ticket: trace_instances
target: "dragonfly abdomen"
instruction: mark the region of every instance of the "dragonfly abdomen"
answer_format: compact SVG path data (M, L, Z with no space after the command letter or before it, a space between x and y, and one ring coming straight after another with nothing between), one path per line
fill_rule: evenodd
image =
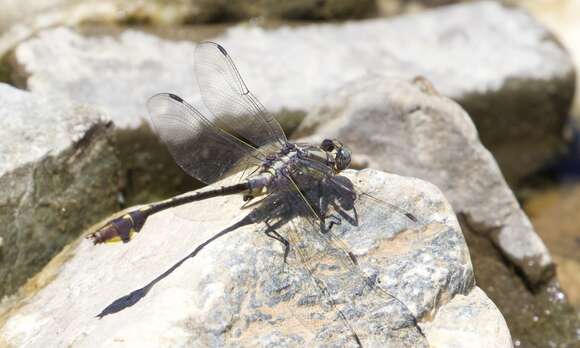
M191 195L176 197L157 203L151 204L131 212L109 221L95 232L89 234L87 237L92 240L94 244L109 242L123 241L125 243L130 241L133 234L139 232L145 223L146 219L151 215L164 210L184 204L220 196L236 194L247 192L250 190L250 182L242 182L242 183L194 193Z

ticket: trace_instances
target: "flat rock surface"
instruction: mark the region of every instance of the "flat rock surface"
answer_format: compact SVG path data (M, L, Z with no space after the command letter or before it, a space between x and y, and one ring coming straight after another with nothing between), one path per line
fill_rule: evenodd
M368 73L386 73L404 77L425 76L433 82L441 93L457 100L469 110L479 129L483 141L497 157L508 179L516 179L535 170L554 154L561 144L561 129L572 98L574 87L573 67L567 54L542 26L521 10L505 8L493 1L455 6L389 20L381 19L344 23L286 27L271 30L245 25L236 26L214 39L228 49L251 89L272 112L290 111L305 112L316 105L329 93ZM111 114L116 124L122 127L137 127L145 117L144 101L157 91L173 92L188 99L197 94L192 65L194 44L189 42L168 42L140 32L128 31L116 37L84 37L64 28L42 32L17 46L14 52L14 68L27 78L24 82L29 89L41 93L62 94L83 102L100 105Z
M118 164L111 141L111 131L109 122L103 114L92 108L62 100L40 97L4 84L0 84L0 140L0 196L0 223L3 227L0 231L0 273L0 297L13 292L38 270L67 243L75 238L78 230L86 227L115 208L115 181L118 177Z
M450 201L455 211L478 237L493 241L486 246L494 249L493 256L506 270L524 292L530 287L541 293L549 292L548 300L541 305L555 313L565 300L553 294L562 294L557 285L544 286L554 277L554 266L551 256L505 181L492 155L480 142L475 128L467 113L458 105L451 100L438 94L431 84L422 78L411 82L376 76L359 80L331 96L307 117L297 132L304 135L309 134L303 141L315 142L325 138L339 138L353 150L354 163L404 175L413 176L427 180L438 186ZM547 345L549 339L564 342L574 335L574 327L578 325L572 321L568 324L569 317L553 315L541 318L557 328L553 335L544 330L538 331L538 346ZM531 315L522 315L521 307L510 309L509 324L522 329L517 332L518 337L526 337L525 331L537 326ZM494 284L506 291L515 291L503 283L497 283L496 274L482 262L478 284L483 287ZM512 297L524 299L520 304L532 308L535 302L543 302L543 296L534 297L532 292L525 297L520 293L515 293ZM493 300L506 298L507 293L494 292ZM513 272L513 265L518 270L517 274ZM356 154L362 154L357 160Z
M65 263L48 266L38 277L46 278L54 273L54 280L20 304L7 316L1 316L0 342L16 346L98 346L116 344L131 346L321 346L355 346L350 328L356 332L365 346L420 347L447 340L459 332L471 340L486 342L493 331L497 336L495 347L509 347L510 338L501 314L484 294L474 286L469 253L451 207L434 186L422 181L370 170L350 171L344 175L360 190L375 197L375 205L364 205L364 200L358 200L356 208L360 212L358 225L342 224L332 234L341 238L341 246L350 248L357 260L356 273L341 273L345 264L333 262L332 244L308 244L324 247L310 258L296 258L310 248L301 246L301 238L291 239L293 229L282 226L280 233L295 242L286 265L282 260L283 249L281 244L265 236L255 224L246 224L244 216L260 215L261 207L249 212L239 210L241 199L237 196L211 199L154 215L131 243L96 246L83 239L60 257ZM182 264L130 307L99 319L94 317L116 299L145 285L205 240L232 224L239 227L223 237L212 242L195 257ZM413 228L401 228L396 216L385 217L383 208L376 202L388 202L415 214L420 221ZM448 326L452 321L471 317L456 330ZM373 279L373 289L352 279ZM309 239L320 234L318 230L299 235ZM415 328L412 317L418 321L424 336ZM297 260L309 260L310 269ZM327 296L331 296L336 306L331 306ZM313 282L312 274L322 282Z

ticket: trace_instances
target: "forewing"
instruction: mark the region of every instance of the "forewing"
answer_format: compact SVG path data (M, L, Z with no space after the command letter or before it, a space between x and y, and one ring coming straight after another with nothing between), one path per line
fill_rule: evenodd
M278 184L278 190L267 197L259 209L268 207L269 214L265 221L265 231L275 231L280 238L275 238L274 233L270 232L278 251L278 257L273 258L263 290L272 302L285 301L284 306L300 324L303 329L291 329L301 333L305 328L310 335L304 335L306 345L313 346L318 346L323 344L344 347L361 347L353 331L350 327L345 315L338 307L330 289L334 284L328 284L328 278L319 274L322 264L332 258L332 252L320 240L311 228L305 229L302 222L302 217L310 214L307 206L303 204L302 198L295 194L292 183L288 180L282 179ZM280 237L289 243L289 254L284 258L285 247L280 248L281 241ZM292 321L286 321L290 328L295 326Z
M284 144L287 140L279 123L265 109L255 96L251 93L242 79L240 74L226 50L218 44L211 42L202 42L196 47L194 64L196 76L203 102L213 115L210 121L247 143L257 148L264 147L277 147Z
M356 254L348 242L349 234L370 232L375 233L386 232L394 236L406 233L416 236L420 229L419 219L410 213L365 194L360 193L337 177L329 177L317 187L307 186L311 179L295 175L292 181L296 194L301 200L294 200L295 210L300 212L297 222L296 236L292 237L294 246L299 252L300 257L308 263L314 277L328 289L330 298L356 336L365 343L380 344L387 342L404 342L409 335L421 337L422 333L413 314L404 302L380 284L378 274L369 274L358 266ZM371 224L381 221L379 229Z
M340 275L337 268L332 268L336 251L329 249L325 243L320 243L318 235L308 233L314 231L310 228L305 228L304 223L301 216L297 215L287 226L285 235L292 247L290 259L288 265L296 270L302 270L309 279L305 279L302 288L303 293L299 295L294 306L294 313L306 328L314 331L316 337L331 336L333 341L328 340L324 343L332 343L338 346L347 346L360 347L361 343L358 334L353 327L346 308L340 298L336 296L336 288ZM330 265L330 269L324 267Z
M215 126L197 110L179 97L169 93L161 93L150 98L147 105L154 126L161 140L165 143L175 160L182 169L190 175L206 184L210 184L224 177L258 165L263 155L254 148Z

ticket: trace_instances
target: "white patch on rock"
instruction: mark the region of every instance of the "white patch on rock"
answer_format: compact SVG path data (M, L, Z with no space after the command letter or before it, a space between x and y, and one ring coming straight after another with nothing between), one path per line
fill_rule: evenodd
M509 348L513 346L510 334L505 320L493 303L480 288L475 287L468 295L457 295L437 312L433 320L421 325L432 347L461 348L468 346L474 348Z

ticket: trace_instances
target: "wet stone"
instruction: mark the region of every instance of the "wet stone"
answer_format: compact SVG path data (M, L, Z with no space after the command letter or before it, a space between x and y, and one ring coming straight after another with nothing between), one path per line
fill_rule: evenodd
M558 278L565 290L571 303L579 310L580 306L580 252L580 232L578 228L580 221L578 214L580 207L580 185L567 184L560 188L550 187L532 191L533 193L526 195L524 206L539 234L545 242L553 256L558 268Z
M463 223L462 228L472 256L476 282L494 302L500 309L506 320L515 346L536 348L551 347L573 347L577 345L580 322L575 311L564 294L557 280L553 279L548 283L532 292L527 284L519 275L510 264L506 263L498 250L494 247L490 241Z

